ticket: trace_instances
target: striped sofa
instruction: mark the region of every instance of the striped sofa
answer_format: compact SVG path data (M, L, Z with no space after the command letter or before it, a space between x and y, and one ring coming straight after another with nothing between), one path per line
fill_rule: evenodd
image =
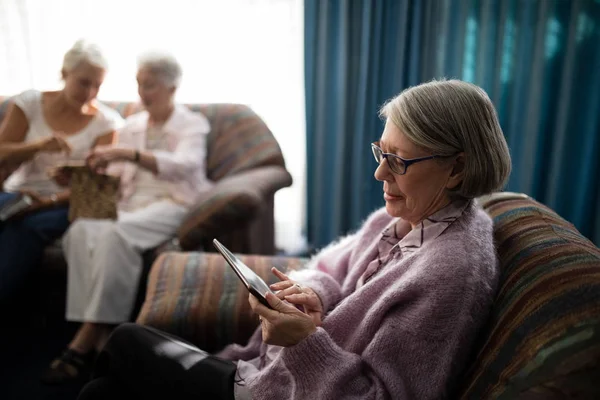
M600 250L584 237L569 223L545 206L524 195L511 193L497 193L478 200L495 222L494 234L501 263L501 282L489 320L473 347L471 361L460 382L455 399L553 399L574 398L587 399L600 398L600 254ZM247 304L247 293L220 256L212 254L170 252L159 256L151 270L145 302L137 319L139 323L151 325L181 336L208 350L216 350L231 342L244 342L259 323ZM302 259L245 255L241 259L269 283L275 280L268 271L272 265L286 269L302 268L306 261Z
M206 171L209 178L217 183L210 191L199 198L180 228L174 240L157 249L158 253L165 249L190 250L213 249L207 244L215 237L235 251L257 254L275 254L274 231L274 194L280 189L291 185L292 177L286 169L284 159L279 144L263 120L247 106L236 104L187 105L193 111L200 112L208 118L212 128L207 138L207 150ZM41 301L33 307L43 315L56 312L64 314L65 272L66 266L60 245L47 248L38 280L41 284ZM141 110L139 103L105 103L117 110L124 118ZM0 97L0 124L11 99ZM155 251L146 255L148 260L153 260Z

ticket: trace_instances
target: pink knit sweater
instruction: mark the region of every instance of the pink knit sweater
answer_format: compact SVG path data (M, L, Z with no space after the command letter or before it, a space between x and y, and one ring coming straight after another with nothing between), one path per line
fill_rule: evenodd
M372 214L358 232L323 250L311 263L310 267L293 275L294 279L314 289L320 296L327 314L317 331L293 347L275 349L262 343L260 328L256 331L246 346L230 345L217 355L232 360L267 359L255 374L245 380L253 399L438 399L451 395L458 374L463 370L477 332L486 318L498 282L498 264L493 242L491 219L471 201L462 206L458 215L445 225L435 224L428 234L435 233L430 240L423 240L423 232L405 234L411 229L406 222L392 218L382 209ZM382 231L405 230L396 241L403 238L393 257L374 273L368 271L382 255ZM264 356L269 348L273 358Z

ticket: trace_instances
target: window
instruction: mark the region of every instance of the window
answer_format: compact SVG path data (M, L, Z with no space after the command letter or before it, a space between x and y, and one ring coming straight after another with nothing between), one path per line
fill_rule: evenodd
M64 52L79 38L88 38L102 45L110 64L108 74L99 95L100 100L134 101L138 98L135 78L137 53L151 49L166 49L175 55L183 65L184 75L177 100L190 103L231 102L248 104L265 120L277 138L283 150L287 165L294 179L293 187L280 191L276 198L277 245L289 251L300 244L304 189L305 139L303 57L303 0L170 0L166 1L122 0L0 0L0 95L10 95L32 87L43 90L60 89L60 68Z

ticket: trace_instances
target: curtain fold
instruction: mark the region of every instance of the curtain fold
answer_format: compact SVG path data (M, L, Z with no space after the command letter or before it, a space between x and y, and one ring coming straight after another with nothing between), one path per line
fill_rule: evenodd
M372 176L376 166L368 146L381 135L383 124L376 115L383 102L409 86L441 77L464 79L482 86L495 104L513 159L513 170L507 190L523 192L546 204L576 225L583 234L600 244L600 15L600 2L595 0L505 0L328 0L305 0L305 68L307 135L307 239L315 247L321 247L340 235L357 228L369 213L383 204L381 185Z

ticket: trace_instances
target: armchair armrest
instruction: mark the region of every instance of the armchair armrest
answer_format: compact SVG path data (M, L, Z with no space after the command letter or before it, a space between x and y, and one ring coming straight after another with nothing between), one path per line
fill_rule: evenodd
M245 171L220 180L211 190L199 197L179 229L177 234L180 245L184 250L198 249L207 238L215 237L227 230L248 223L258 215L266 199L281 188L291 185L292 178L285 168L278 166L266 166Z
M192 253L168 252L159 256L153 265L149 276L145 301L137 319L138 323L151 326L179 336L210 352L216 351L230 343L244 343L254 331L258 324L258 318L252 313L247 300L248 292L220 254L210 253ZM299 258L242 255L240 259L268 283L273 283L278 279L270 273L270 267L275 266L283 271L303 268L308 260Z

